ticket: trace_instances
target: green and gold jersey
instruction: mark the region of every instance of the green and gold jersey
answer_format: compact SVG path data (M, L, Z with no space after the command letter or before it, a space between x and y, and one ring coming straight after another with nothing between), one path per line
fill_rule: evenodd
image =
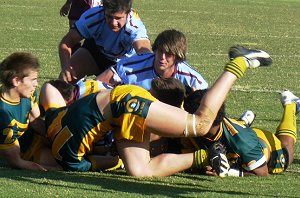
M31 112L32 108L36 106L37 104L37 92L35 91L31 97L32 98L23 98L18 102L14 102L6 100L6 99L1 96L0 99L0 118L1 116L0 127L1 132L0 135L0 146L6 146L13 145L14 142L28 129L29 121L29 113Z

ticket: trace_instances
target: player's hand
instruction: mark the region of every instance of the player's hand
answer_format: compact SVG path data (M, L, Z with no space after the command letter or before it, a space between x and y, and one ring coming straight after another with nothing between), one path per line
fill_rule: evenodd
M71 3L67 3L63 5L60 10L60 16L64 16L63 17L67 16L68 13L70 9L71 5Z
M63 68L59 76L59 79L66 81L64 82L68 82L68 83L73 81L77 79L76 74L76 73L71 66L69 67L68 67L64 69Z
M46 171L44 172L49 171L47 169L40 165L36 163L33 163L32 165L32 169L35 170Z
M214 176L218 176L217 172L210 166L207 166L206 169L205 173L207 174L205 175Z

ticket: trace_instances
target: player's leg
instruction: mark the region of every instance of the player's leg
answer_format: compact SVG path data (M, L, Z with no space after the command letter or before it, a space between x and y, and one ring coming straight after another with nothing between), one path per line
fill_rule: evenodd
M202 136L206 135L210 128L218 112L226 97L226 96L234 82L237 80L237 76L228 71L224 71L223 73L209 90L203 98L200 105L198 109L194 115L189 114L183 110L165 104L158 101L153 102L150 107L145 123L146 129L156 134L163 136L173 137L192 136ZM240 57L238 59L239 63L237 63L245 66L245 62L244 58Z
M72 54L74 54L76 50L80 48L81 46L81 42L79 42L75 44L72 48ZM75 20L69 19L69 29L73 28L74 25L77 20Z
M152 132L162 136L188 136L202 136L206 135L210 128L219 110L232 86L237 79L242 76L245 71L247 67L247 63L245 57L238 57L227 64L224 71L214 84L204 96L198 109L194 115L189 114L181 109L172 107L160 102L156 101L151 104L145 123L146 129ZM237 74L235 70L242 72Z
M296 115L299 111L300 107L300 99L293 94L293 93L287 90L282 92L281 93L281 101L284 109L281 121L277 129L275 134L281 142L287 149L289 154L289 164L293 163L294 145L297 139L296 117Z
M52 155L51 150L48 146L47 148L48 143L47 139L44 137L35 133L35 131L30 128L19 138L19 142L21 151L21 159L26 160L34 162L40 164L40 165L48 170L62 170L62 169L55 160L53 156Z
M93 57L89 51L85 48L81 47L72 55L70 61L73 68L76 73L77 80L76 81L86 76L94 75L98 75L100 72L100 70L97 65Z
M193 165L194 161L194 153L182 154L162 154L155 157L151 159L150 157L149 146L150 142L149 141L150 137L149 133L146 132L144 136L144 142L137 142L126 140L118 141L117 146L119 154L123 161L125 167L128 174L134 176L148 177L155 176L168 176L181 171L185 170L189 168Z
M62 170L62 168L56 161L52 155L51 149L45 146L44 146L40 148L39 164L44 167L48 170L54 171L61 170Z
M108 156L100 155L89 155L88 158L91 162L92 163L92 167L91 170L94 171L101 171L115 167L119 164L119 160L120 160L118 156L112 156L106 155Z
M225 65L224 71L205 95L201 101L201 103L194 115L191 115L179 110L169 108L158 102L154 102L150 107L148 115L145 122L146 128L152 132L162 136L169 133L169 136L181 136L183 135L187 137L194 136L202 136L206 135L211 127L214 120L227 95L235 81L243 76L247 68L253 68L261 66L269 66L272 62L270 56L265 52L261 50L250 50L243 47L231 47L229 53L231 61Z

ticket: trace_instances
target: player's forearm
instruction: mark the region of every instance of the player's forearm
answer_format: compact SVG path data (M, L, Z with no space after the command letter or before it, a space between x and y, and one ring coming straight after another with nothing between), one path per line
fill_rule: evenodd
M11 167L19 169L31 170L46 171L48 171L45 168L38 164L34 162L23 160L22 159L18 161L20 163L10 163Z
M70 63L71 51L71 47L67 46L65 43L61 43L59 47L59 55L61 67L62 70L68 69L66 68L70 67Z
M46 132L45 121L39 117L37 118L30 123L31 127L35 130L34 131L43 136L47 135L46 134Z
M142 54L149 53L153 50L151 50L151 45L150 40L146 39L140 39L142 40L138 40L133 43L133 46L137 54Z

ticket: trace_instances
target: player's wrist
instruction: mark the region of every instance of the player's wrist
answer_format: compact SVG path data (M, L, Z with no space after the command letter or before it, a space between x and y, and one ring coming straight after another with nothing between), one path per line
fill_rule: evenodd
M239 169L241 170L232 168L230 170L229 168L228 175L228 176L235 177L243 177L244 175L243 170Z

